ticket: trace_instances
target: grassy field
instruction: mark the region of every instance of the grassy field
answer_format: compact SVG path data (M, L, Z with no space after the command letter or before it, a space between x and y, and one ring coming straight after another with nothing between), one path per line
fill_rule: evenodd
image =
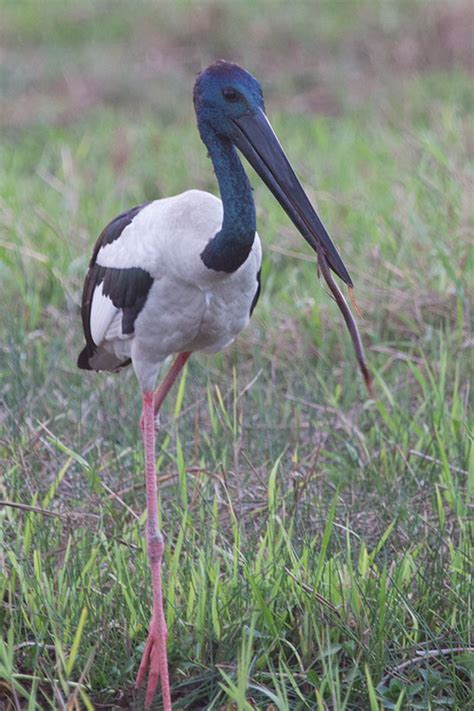
M243 63L262 81L270 118L349 267L363 314L360 324L375 382L376 398L368 401L338 310L318 281L314 257L257 177L252 174L264 251L262 295L250 326L230 349L214 357L194 356L179 387L164 405L158 457L162 526L167 536L164 577L174 709L252 710L474 709L473 570L474 457L471 422L473 225L472 38L474 12L468 1L321 2L140 2L3 0L1 4L0 313L0 709L141 709L144 701L132 688L147 631L151 596L144 538L144 474L138 423L140 396L132 371L113 376L80 372L74 363L83 341L79 307L82 284L93 243L103 224L128 206L193 187L217 191L211 167L195 129L191 93L195 72L220 56Z

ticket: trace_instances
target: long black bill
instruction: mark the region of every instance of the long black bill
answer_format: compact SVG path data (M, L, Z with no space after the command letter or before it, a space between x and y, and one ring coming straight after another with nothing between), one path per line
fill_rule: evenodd
M246 115L238 119L233 119L235 130L233 141L250 163L272 192L302 235L318 255L318 265L325 280L338 305L350 333L358 363L370 396L373 397L372 386L372 378L366 363L361 337L354 317L339 287L331 275L331 268L347 285L352 293L352 280L344 264L319 217L310 202L290 164L264 112L260 109L256 114Z
M233 120L236 129L233 141L274 195L302 235L316 252L318 243L323 249L327 262L331 268L348 286L352 287L352 280L329 235L303 189L282 148L264 112L260 111Z

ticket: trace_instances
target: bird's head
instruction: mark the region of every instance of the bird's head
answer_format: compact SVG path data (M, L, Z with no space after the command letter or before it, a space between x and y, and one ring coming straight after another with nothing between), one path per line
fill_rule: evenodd
M231 139L235 136L236 129L235 122L245 116L255 115L259 110L264 111L264 104L262 91L259 83L253 76L238 65L224 60L219 60L210 66L198 75L194 88L194 105L202 138L206 140L209 129L220 137Z

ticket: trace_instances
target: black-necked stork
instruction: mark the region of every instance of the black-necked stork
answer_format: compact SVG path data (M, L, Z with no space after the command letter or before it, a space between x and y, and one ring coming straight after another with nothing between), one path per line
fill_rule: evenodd
M142 390L142 416L140 420L145 452L147 515L146 536L153 591L153 610L146 644L135 685L139 686L149 674L145 705L149 707L160 679L165 711L172 711L166 649L167 630L163 610L161 575L163 538L158 526L157 482L155 468L155 420L165 397L193 350L216 352L230 344L249 321L260 291L261 245L256 229L256 216L252 189L235 148L239 149L273 193L305 239L317 253L319 266L349 327L366 383L370 384L357 327L347 304L330 272L331 268L350 288L353 284L342 260L289 163L266 116L261 88L255 78L236 64L218 60L197 76L194 88L194 103L200 135L208 150L219 185L221 199L201 190L190 190L179 195L146 203L121 214L104 229L96 244L85 281L82 305L82 317L86 343L77 363L83 369L117 371L131 362ZM177 357L158 390L154 390L162 362L173 353Z

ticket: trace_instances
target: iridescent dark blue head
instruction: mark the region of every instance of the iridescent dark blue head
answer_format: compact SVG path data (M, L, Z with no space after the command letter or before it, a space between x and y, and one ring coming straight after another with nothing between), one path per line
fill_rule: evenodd
M233 121L245 115L251 115L260 110L265 110L262 91L259 83L253 76L238 65L224 60L220 60L211 65L198 75L194 88L194 104L201 136L207 142L209 128L221 137L232 138L235 133L235 125Z

